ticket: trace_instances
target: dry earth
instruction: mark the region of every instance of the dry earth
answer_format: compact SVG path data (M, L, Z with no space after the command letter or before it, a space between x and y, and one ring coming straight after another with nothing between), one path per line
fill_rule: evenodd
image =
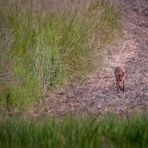
M148 112L148 0L116 0L117 4L122 8L123 17L122 18L123 33L122 37L115 42L108 46L106 57L104 64L104 69L98 73L98 78L96 73L89 75L82 85L76 85L72 84L54 92L50 92L43 102L30 112L33 116L37 116L42 114L53 115L58 115L62 116L68 114L72 114L80 116L85 115L91 113L96 113L113 112L121 114L129 112ZM116 93L116 88L114 76L113 69L115 65L120 65L124 66L126 74L125 87L125 92Z

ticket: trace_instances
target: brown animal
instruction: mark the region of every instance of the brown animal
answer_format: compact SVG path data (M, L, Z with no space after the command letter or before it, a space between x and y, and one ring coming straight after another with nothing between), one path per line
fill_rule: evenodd
M124 82L125 74L123 68L119 67L121 66L116 66L114 70L115 77L116 81L117 92L119 92L119 89L123 91L124 91ZM122 81L122 88L120 85Z

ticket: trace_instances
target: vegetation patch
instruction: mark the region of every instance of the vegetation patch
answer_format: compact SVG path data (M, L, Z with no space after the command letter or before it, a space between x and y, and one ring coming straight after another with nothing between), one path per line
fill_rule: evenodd
M121 118L120 119L115 116L106 116L98 121L91 119L93 118L81 119L75 120L77 119L69 118L62 120L53 119L55 120L27 121L22 119L10 118L12 119L3 120L3 122L0 122L0 147L11 148L20 147L18 148L27 147L29 148L32 147L38 148L43 147L50 147L55 148L59 147L68 148L70 147L75 148L79 148L86 147L84 148L97 147L107 147L134 148L132 147L140 148L138 147L144 148L148 147L148 119L146 115L135 115L128 120Z
M0 75L0 100L1 104L9 105L15 107L25 107L31 105L31 103L45 95L48 90L59 86L71 79L78 79L83 77L92 70L94 69L92 55L97 56L101 51L100 43L98 46L98 40L102 44L108 43L110 41L115 37L116 32L119 28L119 11L114 8L104 1L84 1L77 3L73 1L69 2L65 0L60 6L58 2L47 4L48 8L42 3L36 2L36 3L17 1L18 0L8 3L2 3L3 6L0 11L1 23L1 40L0 38L1 45L0 49L1 53L0 58L1 58ZM103 59L96 58L97 62ZM97 55L95 53L96 49L97 51ZM6 88L6 91L2 91ZM11 101L5 101L9 99ZM7 104L8 102L12 103Z

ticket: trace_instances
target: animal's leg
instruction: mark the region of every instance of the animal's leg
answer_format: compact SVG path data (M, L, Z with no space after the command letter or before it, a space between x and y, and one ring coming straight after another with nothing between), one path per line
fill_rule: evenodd
M118 82L116 82L117 92L118 94L119 90L119 86Z
M123 81L123 92L124 90L124 79Z

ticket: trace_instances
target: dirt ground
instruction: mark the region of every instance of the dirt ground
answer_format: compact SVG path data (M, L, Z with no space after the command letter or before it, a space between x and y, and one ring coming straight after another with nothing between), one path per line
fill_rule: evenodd
M102 71L96 72L88 76L82 85L78 85L72 84L65 87L59 90L54 92L50 92L43 102L39 105L33 110L31 112L32 116L37 116L41 114L54 115L65 116L63 115L70 114L77 115L79 116L88 114L97 113L112 112L121 114L129 112L148 112L148 0L114 0L118 3L122 10L123 17L122 18L123 33L122 37L107 47L106 58L104 62L104 67ZM124 67L126 76L125 77L125 91L123 92L117 93L116 88L114 75L113 68L117 65L121 65ZM113 0L113 5L115 1Z

